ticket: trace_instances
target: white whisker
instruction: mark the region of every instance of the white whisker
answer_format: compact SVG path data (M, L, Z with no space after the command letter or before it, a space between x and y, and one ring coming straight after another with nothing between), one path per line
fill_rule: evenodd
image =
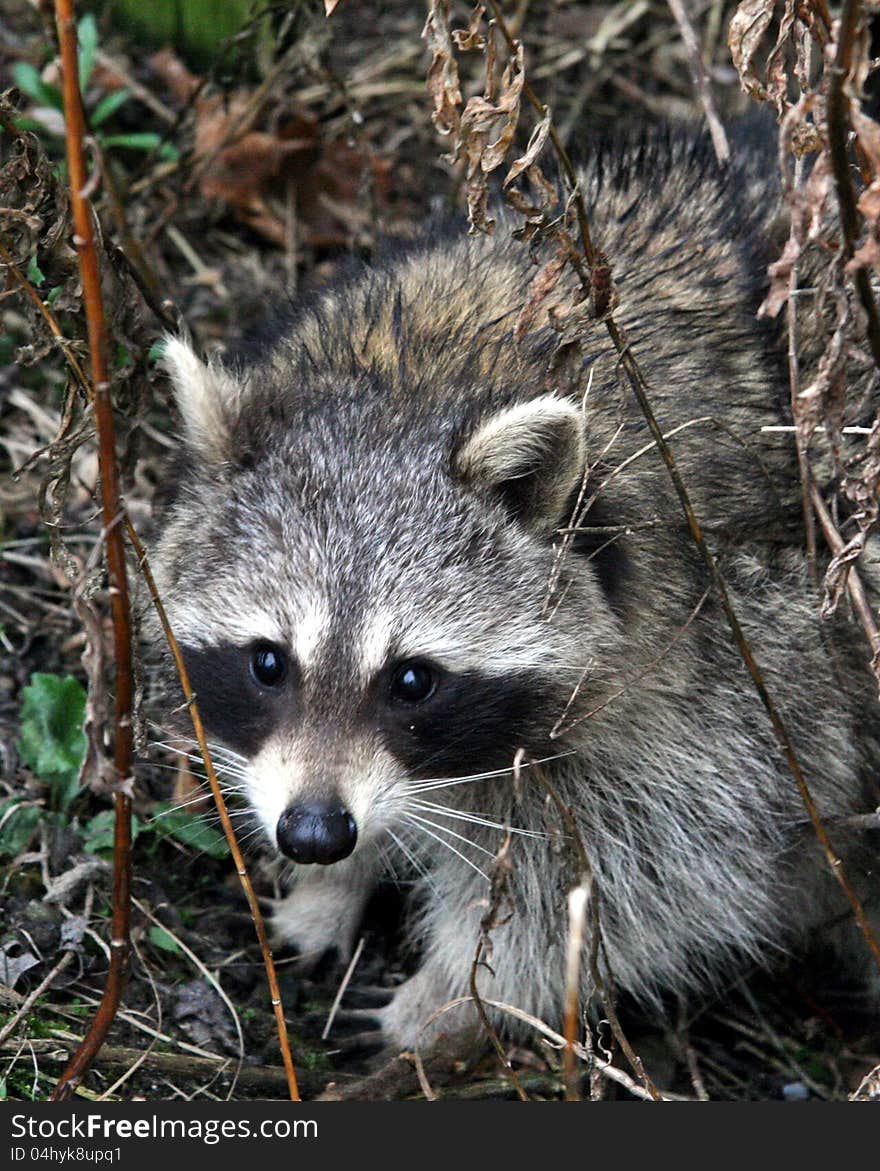
M422 831L452 852L488 882L490 881L481 868L449 842L445 840L431 830L425 825L420 823L409 814L403 814L410 820L414 820Z
M547 763L569 755L574 755L575 750L571 749L556 753L547 757L525 762L518 766L514 765L500 769L482 773L474 774L459 778L435 778L411 782L409 789L413 792L424 792L434 788L448 787L480 780L504 776L533 766Z
M415 855L399 836L397 836L390 828L386 828L386 831L401 851L415 871L415 872L428 881L429 885L434 885L430 875L424 865Z
M228 770L236 769L241 776L247 776L247 760L238 754L230 752L220 745L209 745L208 746L212 761L215 765L220 764ZM197 763L203 763L202 753L162 741L152 741L151 747L162 749Z
M436 803L416 800L411 802L412 806L425 811L503 831L538 838L548 838L553 836L546 832L530 830L501 823L484 818L469 811L452 810Z
M476 862L471 862L470 858L464 854L449 842L444 841L442 837L434 833L426 826L418 826L422 833L427 834L440 844L443 845L454 854L473 870L476 870L478 875L484 878L489 882L489 875L484 874L479 868ZM404 814L403 816L411 820L411 814Z
M495 857L494 852L468 838L449 827L437 823L426 817L408 811L407 816L421 825L430 825L440 832L444 833L473 848L489 857Z

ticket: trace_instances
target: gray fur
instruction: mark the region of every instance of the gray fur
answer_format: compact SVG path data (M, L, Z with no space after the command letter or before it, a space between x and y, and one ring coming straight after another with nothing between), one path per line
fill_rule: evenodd
M534 768L511 771L516 750L524 745L573 813L600 891L604 949L616 987L656 1005L664 993L703 989L802 946L843 907L768 721L711 594L661 461L649 442L602 327L592 327L575 362L552 361L556 337L543 313L517 347L511 335L534 268L502 223L494 239L445 234L315 296L249 357L209 371L179 342L167 358L187 432L185 470L152 557L174 631L190 652L268 640L289 649L301 672L267 715L258 748L243 754L250 801L272 842L278 814L292 801L338 795L355 816L360 834L354 856L330 867L304 867L275 917L276 932L311 958L332 944L349 954L364 903L385 862L421 870L412 931L423 947L422 967L396 994L382 1021L391 1045L413 1046L434 1010L466 990L489 887L460 854L484 870L505 836L498 829L447 816L458 812L531 831L512 840L511 917L493 930L492 970L480 974L482 993L559 1023L565 966L566 892L574 880L573 853ZM741 621L788 726L821 813L866 896L878 893L843 822L872 805L865 783L878 764L877 714L864 648L842 620L832 654L797 539L799 505L792 439L760 432L780 419L788 387L774 336L754 319L763 265L759 224L748 221L756 177L745 171L720 181L700 147L679 143L635 147L605 174L584 174L596 237L613 261L622 321L651 385L653 406L670 442L723 568ZM437 777L427 756L414 774L400 759L406 728L388 734L377 682L392 661L426 658L473 683L475 702L456 706L457 775L497 772L465 783L415 791L415 780ZM497 764L467 769L469 737L494 761L494 710L508 695L517 714ZM432 1027L465 1030L472 1018L460 1010ZM212 730L217 741L236 746L221 714ZM553 294L560 313L572 303L571 287ZM572 539L571 522L603 531ZM423 798L446 807L443 813L414 805Z

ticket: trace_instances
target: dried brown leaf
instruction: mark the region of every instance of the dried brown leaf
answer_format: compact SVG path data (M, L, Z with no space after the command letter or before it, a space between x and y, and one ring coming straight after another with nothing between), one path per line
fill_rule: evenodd
M487 38L480 28L486 10L484 5L478 3L472 11L467 29L454 30L451 34L452 39L458 51L481 51L485 49L487 42Z
M780 114L789 106L788 96L788 74L787 63L788 55L795 43L794 37L797 8L796 0L785 0L785 3L776 42L767 58L766 70L768 99ZM795 47L795 60L798 52Z
M775 318L789 299L790 291L791 274L801 254L802 244L794 235L790 235L779 259L768 267L768 274L770 282L767 295L758 310L757 316Z
M429 11L422 33L433 55L427 77L427 87L434 106L432 121L440 134L445 135L456 133L459 127L462 98L458 72L449 25L450 0L431 0Z
M734 64L744 91L761 101L772 101L772 96L757 72L755 62L761 43L774 15L775 0L742 0L731 19L728 34L728 42Z
M499 84L493 82L494 74L487 51L486 95L471 97L461 117L453 159L464 158L466 166L466 187L471 231L492 231L495 223L488 216L488 174L503 163L514 137L519 115L521 94L524 81L524 60L522 44L518 44L515 55L509 60Z
M839 447L847 385L847 359L849 355L849 338L852 327L852 318L848 298L842 293L836 297L838 312L836 326L828 343L819 360L815 375L809 385L797 395L794 401L795 419L806 443L817 426L824 425L836 460Z
M567 249L558 245L556 252L539 270L530 284L526 299L518 316L514 329L514 340L517 345L531 327L540 309L557 286L569 260Z
M514 161L503 183L504 188L508 188L525 170L533 166L543 149L550 131L552 120L551 110L545 107L545 117L535 126L524 154Z
M846 588L850 570L862 553L870 533L870 529L866 528L858 532L830 562L823 581L825 595L820 613L823 618L828 617L834 612Z

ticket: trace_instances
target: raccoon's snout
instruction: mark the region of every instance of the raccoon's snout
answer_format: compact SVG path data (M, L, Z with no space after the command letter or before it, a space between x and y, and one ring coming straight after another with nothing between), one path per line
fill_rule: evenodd
M297 863L308 864L332 864L350 855L356 845L358 833L356 823L352 815L337 802L323 802L315 801L291 805L279 818L276 833L278 846L282 853Z

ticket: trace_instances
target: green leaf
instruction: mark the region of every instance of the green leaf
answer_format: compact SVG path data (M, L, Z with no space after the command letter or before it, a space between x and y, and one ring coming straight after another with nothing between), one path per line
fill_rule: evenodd
M77 29L78 49L78 68L80 91L85 93L94 68L98 39L97 23L93 15L89 12L79 21Z
M38 263L36 253L29 260L28 265L26 270L26 274L31 283L37 286L41 285L45 279L45 277Z
M160 158L164 160L175 161L179 158L179 151L170 143L162 143L159 133L145 131L103 136L100 141L104 147L124 147L145 152L157 150Z
M65 811L78 793L80 772L86 749L86 738L82 729L87 692L75 678L35 672L31 678L31 684L23 689L23 703L21 711L21 737L18 745L22 757L38 776L49 784L53 808Z
M47 133L46 125L38 120L28 117L23 116L14 119L13 123L16 128L21 131L28 131L40 135ZM0 126L0 130L4 129Z
M95 854L112 851L114 842L115 813L114 809L106 809L91 818L83 828L83 846L87 852ZM133 843L141 831L141 825L136 816L132 815L131 832L131 839Z
M0 803L0 856L15 858L27 848L35 834L42 819L42 811L36 806L24 803L15 797Z
M150 825L161 835L170 837L218 860L223 860L229 858L229 849L224 835L215 830L201 818L165 804L159 808L158 813Z
M159 926L152 926L147 933L150 940L153 944L163 950L180 954L181 949L176 939L168 932L163 928Z
M108 94L99 101L90 115L89 120L92 128L97 128L113 115L129 98L131 93L127 90L123 89Z
M40 105L48 106L63 112L63 98L59 89L44 82L38 69L26 62L15 62L12 67L12 76L14 84L23 92Z

